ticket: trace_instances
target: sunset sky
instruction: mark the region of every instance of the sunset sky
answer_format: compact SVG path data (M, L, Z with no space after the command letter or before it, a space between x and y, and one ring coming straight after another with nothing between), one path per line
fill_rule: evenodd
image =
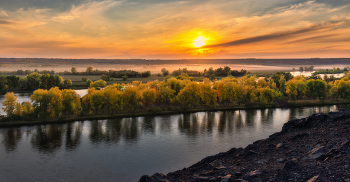
M167 0L126 0L122 1L106 0L62 0L58 1L48 0L5 0L0 2L0 57L85 58L143 58L147 59L210 58L278 58L341 57L350 57L350 0L317 0L313 1L297 0L193 0L189 1Z

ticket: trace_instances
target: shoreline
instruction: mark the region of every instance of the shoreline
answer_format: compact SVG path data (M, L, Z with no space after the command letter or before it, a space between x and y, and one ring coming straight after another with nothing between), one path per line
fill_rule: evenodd
M149 116L155 116L166 115L179 114L199 112L210 112L225 111L248 110L257 109L280 108L288 108L305 107L328 106L333 105L350 104L350 101L334 101L330 102L317 100L307 100L307 102L299 103L296 102L278 105L278 104L262 106L260 105L245 107L247 106L231 107L209 108L203 108L182 110L172 111L152 112L130 113L117 114L109 115L93 115L85 116L81 117L81 116L62 118L54 119L49 119L45 121L20 121L0 122L0 128L11 127L31 126L35 125L52 124L59 124L73 122L77 121L96 120L100 120L118 118L140 117Z
M200 181L223 182L254 182L277 181L305 181L309 182L326 181L334 182L343 181L350 181L350 132L348 129L350 122L350 110L340 109L339 111L314 114L305 118L291 120L284 124L282 130L271 135L267 138L256 141L244 148L232 148L226 152L222 152L218 154L206 157L200 161L190 166L165 175L161 173L156 173L151 176L143 175L138 182L183 182L191 181L195 182Z

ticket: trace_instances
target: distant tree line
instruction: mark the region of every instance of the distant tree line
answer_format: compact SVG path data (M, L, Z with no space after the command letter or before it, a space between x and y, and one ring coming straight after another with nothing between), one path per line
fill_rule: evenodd
M40 74L35 72L28 75L23 78L13 75L8 76L2 75L0 75L0 91L6 91L9 89L31 90L35 90L40 88L45 89L49 89L53 87L68 88L72 87L72 81L69 79L64 80L63 78L56 75L51 75L47 73L45 74Z

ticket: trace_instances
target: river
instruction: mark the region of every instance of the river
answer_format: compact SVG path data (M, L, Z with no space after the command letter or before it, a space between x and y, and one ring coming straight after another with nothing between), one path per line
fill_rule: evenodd
M0 128L0 181L121 181L125 182L138 180L144 174L152 175L156 172L166 173L187 167L199 161L204 157L227 151L233 147L245 147L255 141L261 139L266 138L270 135L281 130L283 124L292 119L306 117L314 113L335 111L340 108L350 108L350 105L289 108L239 110L235 111L200 112L185 114L178 114L149 117L136 117L89 121L80 121L63 124L51 124L26 127Z

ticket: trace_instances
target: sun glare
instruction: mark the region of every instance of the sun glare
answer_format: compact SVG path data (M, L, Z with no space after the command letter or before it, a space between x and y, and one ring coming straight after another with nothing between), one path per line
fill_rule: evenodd
M206 39L204 38L205 37L199 36L194 40L193 45L195 47L201 47L205 45L205 43Z

